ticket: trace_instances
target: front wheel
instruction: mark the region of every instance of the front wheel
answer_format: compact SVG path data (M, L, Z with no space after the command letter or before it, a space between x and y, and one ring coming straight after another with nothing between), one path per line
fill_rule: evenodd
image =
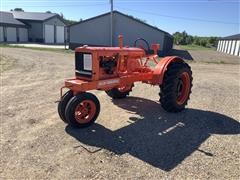
M58 104L58 113L61 119L66 123L68 123L68 121L66 119L65 115L65 111L67 104L72 97L73 97L73 92L70 90L64 94L61 98L61 99Z
M100 110L100 104L96 96L90 93L83 92L85 93L81 93L71 98L67 105L65 112L65 115L67 120L71 126L81 128L90 126L97 118L99 114Z
M190 66L186 63L182 61L178 62L174 62L169 65L164 77L162 85L160 85L161 90L160 95L160 101L163 108L164 109L169 112L179 112L183 110L187 104L191 92L192 82L192 72Z

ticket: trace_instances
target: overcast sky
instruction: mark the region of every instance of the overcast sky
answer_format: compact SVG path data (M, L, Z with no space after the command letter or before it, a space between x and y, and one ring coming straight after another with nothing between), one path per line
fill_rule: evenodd
M170 33L186 30L189 34L203 36L226 36L239 33L240 22L239 18L240 4L240 0L147 0L114 0L114 9L122 12L145 20L150 24L158 27ZM109 0L88 0L90 1L82 0L1 0L1 11L8 11L17 7L22 8L26 11L33 12L44 12L49 11L57 13L63 13L66 18L75 20L79 20L80 18L85 19L96 16L109 11L110 7Z

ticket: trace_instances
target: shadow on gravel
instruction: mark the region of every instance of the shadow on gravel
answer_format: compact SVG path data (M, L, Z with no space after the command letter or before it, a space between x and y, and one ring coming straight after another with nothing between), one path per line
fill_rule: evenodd
M172 49L168 52L169 57L170 56L178 56L186 60L194 60L190 53L186 50Z
M213 152L207 152L198 148L203 142L213 134L240 134L240 123L233 119L224 115L218 113L193 109L188 109L180 113L175 114L167 113L161 108L159 103L146 99L134 97L129 97L129 98L118 100L114 100L113 103L118 106L130 112L133 116L129 118L129 125L113 131L97 123L86 129L74 129L69 126L66 127L66 132L84 144L101 148L104 148L119 155L127 153L165 171L170 171L183 161L187 157L196 150L208 156L214 156Z

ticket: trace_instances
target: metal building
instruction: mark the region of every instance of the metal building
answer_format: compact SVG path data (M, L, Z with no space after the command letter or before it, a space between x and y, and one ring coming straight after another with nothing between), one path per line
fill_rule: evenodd
M15 19L19 20L30 27L29 30L29 41L31 42L52 43L64 43L64 39L65 34L64 27L65 25L61 18L58 14L52 13L48 13L30 12L12 11L13 15Z
M218 41L217 51L232 55L236 56L240 56L240 34L236 34L236 35L229 36L222 38Z
M0 34L1 32L0 38L1 42L5 41L6 42L30 42L49 43L53 44L54 43L64 43L65 39L65 25L62 19L58 14L52 13L27 12L17 11L13 11L9 12L0 12Z
M124 45L133 46L134 41L138 38L143 38L147 40L151 46L152 43L160 43L160 49L159 54L163 55L171 49L173 45L173 37L168 33L133 17L122 13L117 11L113 11L113 38L112 36L113 42L113 46L118 46L118 41L117 37L121 34L124 38ZM69 47L72 49L82 45L97 46L111 46L111 32L110 27L111 17L110 13L106 13L77 23L69 26Z
M15 19L14 18L12 14L13 13L4 12L0 12L0 42L24 42L28 41L28 26L27 26L23 23Z

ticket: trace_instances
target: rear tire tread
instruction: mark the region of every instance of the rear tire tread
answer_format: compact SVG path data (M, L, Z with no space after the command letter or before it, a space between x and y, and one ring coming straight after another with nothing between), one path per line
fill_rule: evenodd
M161 105L166 111L171 112L179 112L183 110L187 104L187 103L190 98L191 91L192 85L192 80L193 80L192 76L192 72L190 66L186 63L181 61L179 62L174 62L169 65L164 77L162 85L160 85L161 92L160 93L159 92ZM187 99L182 105L178 105L176 102L176 94L175 89L176 83L179 77L179 73L180 74L183 72L188 72L190 79L190 89L189 94Z

